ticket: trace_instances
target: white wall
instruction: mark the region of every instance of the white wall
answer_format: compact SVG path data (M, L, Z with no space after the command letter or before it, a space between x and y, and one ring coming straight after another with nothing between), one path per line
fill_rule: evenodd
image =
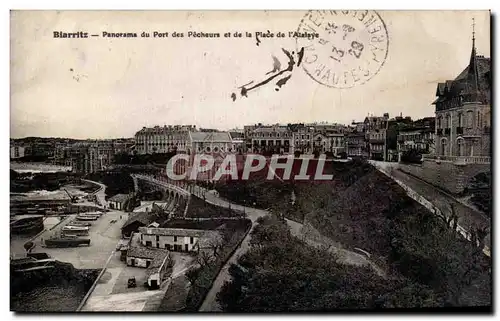
M143 234L142 243L146 247L146 241L151 241L152 247L167 248L167 245L170 245L170 249L174 251L174 245L182 245L182 251L185 251L185 244L188 244L188 251L193 251L193 249L198 242L198 238L193 236L193 241L191 244L189 236L181 237L182 236L177 237L177 241L174 241L174 236L168 236L160 235L158 243L156 239L156 235Z
M143 258L139 258L131 257L127 256L127 265L132 266L132 262L133 258L135 260L135 264L133 266L137 267L141 267L146 268L147 264L147 261L152 261Z

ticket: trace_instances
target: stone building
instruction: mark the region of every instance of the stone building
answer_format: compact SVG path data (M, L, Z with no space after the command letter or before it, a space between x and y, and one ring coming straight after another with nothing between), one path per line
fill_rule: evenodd
M273 125L265 125L259 124L253 130L249 127L246 126L246 138L251 141L251 152L256 153L286 154L294 154L293 133L289 127L290 126L277 124Z
M19 146L15 145L14 146L10 146L10 159L16 159L23 158L25 155L25 149L23 146Z
M435 117L427 117L422 119L421 119L414 122L408 127L400 129L397 138L398 153L400 157L405 153L413 151L423 154L433 154L435 151Z
M299 124L290 124L289 127L292 133L294 146L294 150L299 152L303 154L312 154L313 150L313 143L314 127L309 125Z
M138 154L168 153L171 152L187 152L189 144L189 132L196 132L196 125L166 125L162 127L158 126L150 128L144 127L135 134L135 149Z
M488 161L491 154L491 147L490 143L491 133L491 59L476 54L475 39L473 34L472 48L468 66L454 79L438 84L436 92L437 99L433 102L435 106L436 124L436 154L440 159L456 161L458 156L464 161L473 163L477 160Z
M203 248L210 247L212 243L214 245L222 244L222 239L219 233L214 230L200 230L180 228L164 228L140 227L139 231L141 235L141 244L150 248L155 248L166 249L170 251L187 252L199 251Z

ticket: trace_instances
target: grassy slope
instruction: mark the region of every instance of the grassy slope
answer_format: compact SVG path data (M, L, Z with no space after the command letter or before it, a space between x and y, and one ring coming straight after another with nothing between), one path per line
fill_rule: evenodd
M246 196L250 195L259 202L259 195L264 200L258 205L271 207L274 212L284 214L286 217L300 221L304 218L323 234L349 248L359 247L367 251L390 266L394 275L404 275L422 284L430 284L448 303L469 305L489 304L491 285L486 282L490 277L488 270L489 262L469 243L450 232L443 222L431 214L422 206L407 196L400 186L366 163L336 164L326 172L334 174L333 182L300 182L282 184L257 180L244 183L245 187L235 184L226 190L222 189L221 195L241 201ZM289 195L291 190L295 190L296 202L292 206ZM466 275L470 282L464 282Z

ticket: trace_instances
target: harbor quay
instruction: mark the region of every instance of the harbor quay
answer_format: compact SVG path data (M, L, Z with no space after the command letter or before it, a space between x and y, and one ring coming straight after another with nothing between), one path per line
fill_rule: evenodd
M70 263L77 269L99 269L104 267L109 257L115 250L121 238L121 227L128 218L128 214L120 211L105 212L95 221L91 221L92 224L89 229L90 246L86 246L62 248L57 248L45 247L44 242L53 236L58 234L67 224L76 219L76 214L70 215L51 229L48 229L39 235L32 241L35 245L33 252L44 252L48 254L53 258L60 261Z

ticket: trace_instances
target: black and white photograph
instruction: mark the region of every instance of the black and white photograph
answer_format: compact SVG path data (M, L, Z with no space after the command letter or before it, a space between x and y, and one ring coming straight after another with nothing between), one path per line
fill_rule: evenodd
M10 10L10 117L10 312L21 313L72 312L254 313L464 312L493 313L492 230L492 13L488 10L356 10Z

